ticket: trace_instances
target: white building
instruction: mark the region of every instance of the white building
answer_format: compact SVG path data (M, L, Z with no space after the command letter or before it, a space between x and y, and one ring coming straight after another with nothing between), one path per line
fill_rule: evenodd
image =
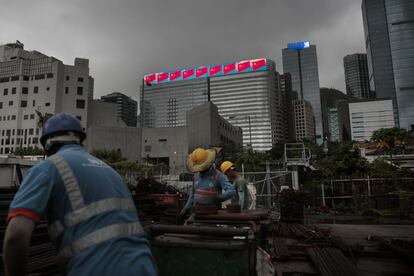
M39 52L24 50L23 44L18 42L0 45L0 132L1 136L0 145L0 154L6 154L14 151L19 148L40 147L39 138L41 131L38 127L38 116L36 111L46 114L54 114L60 112L65 112L77 117L81 122L82 126L86 129L88 96L92 99L93 93L93 80L89 75L89 63L88 59L75 58L74 65L66 65L56 58L47 56Z
M395 127L395 124L393 112L393 107L392 100L391 99L387 100L374 100L357 102L353 102L349 103L349 115L351 130L351 139L357 141L361 141L370 140L373 132L378 129L383 128L390 128Z
M294 118L295 124L295 137L298 141L306 139L311 141L315 141L315 123L312 106L308 101L302 99L298 99L293 101Z

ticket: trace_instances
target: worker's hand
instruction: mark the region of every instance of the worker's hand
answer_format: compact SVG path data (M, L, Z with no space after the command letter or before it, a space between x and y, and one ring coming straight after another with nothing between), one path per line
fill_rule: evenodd
M186 217L189 211L189 209L185 208L183 208L179 214L179 217L183 217L182 218Z
M186 208L182 209L178 216L177 217L177 224L180 225L184 224L185 219L189 211L189 209L184 209Z
M221 196L216 196L212 198L212 203L215 205L221 205L221 204L225 199Z

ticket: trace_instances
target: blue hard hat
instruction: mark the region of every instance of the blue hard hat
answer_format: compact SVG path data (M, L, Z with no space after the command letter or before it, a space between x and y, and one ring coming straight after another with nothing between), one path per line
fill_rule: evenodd
M53 116L47 120L43 127L42 131L42 135L39 139L44 148L46 143L47 138L56 134L68 132L73 132L78 134L80 138L80 143L86 138L86 134L83 130L79 120L66 113L58 113Z

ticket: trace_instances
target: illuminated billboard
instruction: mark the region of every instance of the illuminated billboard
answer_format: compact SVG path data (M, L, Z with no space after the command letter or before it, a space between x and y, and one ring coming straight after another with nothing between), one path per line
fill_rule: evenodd
M178 70L174 70L166 72L162 72L144 75L144 80L147 85L171 82L192 79L211 77L236 74L250 72L259 71L263 71L268 70L267 60L263 58L260 59L246 60L238 62L221 64L217 65L201 66L193 68L189 68Z
M302 41L298 42L288 43L287 48L290 50L303 50L301 49L309 48L310 46L310 42L308 41Z

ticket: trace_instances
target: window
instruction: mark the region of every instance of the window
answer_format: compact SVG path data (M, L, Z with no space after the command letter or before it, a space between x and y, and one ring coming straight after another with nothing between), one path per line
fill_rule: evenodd
M34 107L36 103L36 101L34 99L32 102L32 106Z
M76 100L76 108L84 109L85 107L85 100Z
M27 107L27 101L21 101L21 107Z
M4 108L3 107L3 102L0 102L0 109Z
M19 80L19 76L12 76L11 79L11 81L18 81Z
M16 115L12 115L11 118L11 120L16 120ZM14 130L12 131L14 132ZM13 133L13 134L14 134L15 133Z
M28 94L28 87L22 87L22 94Z
M23 119L26 120L28 119L28 115L27 114L23 116Z
M76 116L76 117L80 122L82 119L82 117L80 116Z
M83 95L83 87L77 87L77 95Z
M50 87L47 87L46 90L49 91L50 89Z
M13 106L13 101L9 101L8 104L9 106Z
M37 74L39 75L35 75L34 79L37 80L44 79L45 77L45 75L43 74Z
M83 82L84 81L83 77L78 77L78 82Z
M14 87L12 89L12 94L16 94L17 89L18 88Z
M23 80L25 81L29 81L29 76L23 76Z
M37 94L39 89L39 87L37 86L35 86L33 92L35 94Z
M8 90L9 89L5 88L3 94L4 95L8 95Z
M15 129L12 130L12 135L15 135Z
M30 114L30 119L34 119L35 118L35 114Z
M45 103L45 106L50 106L50 103Z
M66 76L66 80L69 81L70 77L69 79L69 76Z
M35 136L32 140L33 144L38 144L38 138L36 137Z
M53 78L54 77L53 73L47 73L47 78Z
M34 130L35 129L31 128L29 130L29 135L33 135L34 134Z

